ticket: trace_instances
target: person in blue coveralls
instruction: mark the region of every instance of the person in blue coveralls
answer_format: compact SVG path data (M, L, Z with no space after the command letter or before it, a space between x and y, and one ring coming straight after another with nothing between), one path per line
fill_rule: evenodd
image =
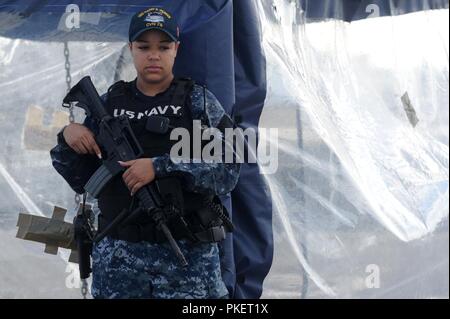
M102 231L123 209L134 210L137 204L134 196L141 187L150 183L157 183L163 198L176 207L188 226L180 227L179 219L169 220L168 226L186 258L189 266L182 268L160 230L155 227L152 219L144 214L131 224L117 227L103 239L92 247L92 271L93 277L91 291L94 298L228 298L228 293L221 276L218 244L232 227L218 196L229 193L237 184L241 165L235 162L202 160L176 161L171 157L171 149L178 141L169 138L173 129L181 129L192 134L198 122L202 130L214 128L222 132L234 125L214 95L206 87L198 85L188 78L175 78L172 70L180 43L179 38L180 32L175 17L162 7L152 7L133 15L129 29L129 47L137 74L136 80L129 82L120 81L112 85L102 97L108 112L113 116L127 116L144 153L141 158L127 162L119 162L125 170L107 185L98 198L100 213L98 217L98 231ZM63 128L58 135L58 143L50 152L54 167L77 193L83 193L85 184L101 164L102 152L94 137L99 127L87 116L83 124L73 123ZM154 116L169 118L171 129L162 134L147 129L148 119ZM196 142L190 139L190 147Z

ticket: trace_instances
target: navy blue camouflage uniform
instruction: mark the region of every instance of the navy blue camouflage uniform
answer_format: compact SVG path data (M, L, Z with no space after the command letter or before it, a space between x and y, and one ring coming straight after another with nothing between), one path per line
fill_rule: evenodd
M189 264L186 268L180 267L178 261L167 243L158 244L146 242L133 243L106 237L93 247L92 259L93 279L91 291L94 298L222 298L227 296L227 291L221 277L219 251L217 243L192 243L188 240L182 239L177 241ZM188 162L176 163L171 160L168 153L152 158L156 179L172 175L183 176L183 188L192 192L213 195L223 195L229 193L235 186L238 180L240 167L239 163L207 162ZM51 156L54 167L77 193L84 193L83 188L89 178L101 164L100 160L92 155L79 155L66 144L60 132L57 145L51 150ZM188 102L193 120L201 120L210 127L217 127L225 113L222 107L214 95L202 86L194 85ZM95 133L98 129L93 121L88 116L83 124ZM106 100L105 94L101 99ZM134 89L137 90L134 82Z

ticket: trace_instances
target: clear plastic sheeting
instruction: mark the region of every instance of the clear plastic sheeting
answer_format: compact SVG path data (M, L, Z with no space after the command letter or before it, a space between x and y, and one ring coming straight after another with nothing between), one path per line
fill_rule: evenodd
M350 23L332 19L309 22L297 1L256 1L261 21L264 51L266 56L268 92L259 128L278 128L278 140L262 133L260 144L270 144L278 150L278 170L260 165L272 195L275 247L273 265L264 283L263 298L449 298L448 180L449 170L449 75L449 10L421 11L400 16L369 18ZM132 80L135 74L125 42L111 36L103 41L99 37L67 42L52 42L65 39L65 31L55 30L37 39L22 39L0 36L0 133L0 298L45 297L76 298L80 296L76 265L67 264L68 251L63 250L59 257L43 254L44 245L15 239L18 212L50 216L55 204L70 209L65 221L71 221L75 212L74 193L51 165L49 150L56 142L56 134L68 121L68 112L60 106L68 86L77 83L84 75L92 75L95 86L102 94L116 79ZM118 29L112 21L103 31ZM77 110L76 120L81 121L84 115ZM45 17L37 14L37 21L45 21Z
M399 16L365 19L349 23L332 19L313 23L304 20L304 11L292 1L259 1L259 7L262 23L263 44L267 60L268 92L259 127L278 127L278 140L262 140L261 143L277 143L279 164L276 173L265 175L273 196L275 252L273 266L265 282L263 297L312 298L332 297L345 298L448 298L448 215L449 101L448 10L425 11Z
M92 74L96 86L100 92L105 92L116 76L122 76L127 80L133 79L131 74L126 78L127 70L131 70L132 65L128 64L118 68L126 58L121 55L126 44L122 42L106 43L68 41L66 55L64 42L46 42L15 39L0 37L0 79L1 135L0 146L2 150L0 157L0 276L0 298L80 298L80 283L77 264L67 263L70 251L59 248L59 257L44 253L44 245L15 238L18 214L24 212L50 217L55 205L69 209L65 221L72 222L77 206L74 199L75 194L60 175L52 167L49 152L56 143L56 134L61 128L69 123L69 113L61 105L69 84L74 85L85 75ZM75 107L75 121L82 122L85 113Z

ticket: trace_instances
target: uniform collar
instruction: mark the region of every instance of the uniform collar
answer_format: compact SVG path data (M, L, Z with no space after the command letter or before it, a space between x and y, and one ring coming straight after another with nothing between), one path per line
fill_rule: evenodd
M175 77L172 81L170 85L165 91L158 93L154 96L150 96L146 95L140 91L137 87L136 83L137 81L137 77L133 82L132 80L131 91L133 97L137 98L140 100L148 102L153 102L156 100L167 96L167 95L171 90L174 84Z

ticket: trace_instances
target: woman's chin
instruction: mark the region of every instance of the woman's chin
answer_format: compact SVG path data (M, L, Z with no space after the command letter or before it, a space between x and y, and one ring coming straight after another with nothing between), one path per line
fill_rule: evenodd
M163 77L159 74L145 74L145 76L143 78L145 82L153 84L162 82L163 81Z

